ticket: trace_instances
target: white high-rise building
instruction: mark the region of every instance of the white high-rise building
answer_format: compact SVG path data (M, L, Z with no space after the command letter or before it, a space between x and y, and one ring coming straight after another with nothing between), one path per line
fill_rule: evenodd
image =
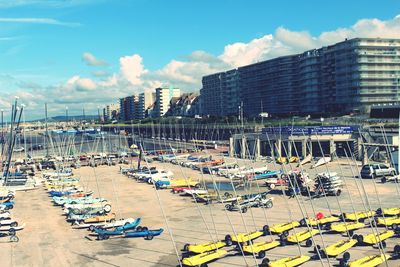
M120 109L119 104L113 103L108 105L107 105L105 109L105 116L107 120L115 119L117 114L118 114Z
M180 97L181 93L180 89L171 87L167 87L157 88L156 91L156 99L155 103L154 112L155 116L158 117L164 116L164 115L168 110L170 106L170 102L172 98L179 97Z

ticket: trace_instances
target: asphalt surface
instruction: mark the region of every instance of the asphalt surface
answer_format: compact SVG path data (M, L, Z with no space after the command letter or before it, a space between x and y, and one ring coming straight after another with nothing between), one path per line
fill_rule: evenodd
M21 223L26 223L26 228L16 234L21 238L19 243L0 243L0 252L1 266L178 266L184 244L221 240L225 235L262 229L265 224L271 225L301 219L305 216L313 217L318 211L326 215L344 212L363 211L370 208L374 210L380 207L400 207L399 198L399 186L393 183L382 184L378 181L357 179L353 176L358 174L360 166L350 166L346 160L328 164L329 171L336 171L344 180L346 185L340 197L331 196L310 200L306 197L292 198L284 197L279 186L271 191L269 196L274 197L274 205L271 209L253 208L244 214L226 211L223 204L211 204L195 203L192 198L175 195L166 190L157 191L150 185L138 182L118 173L119 166L102 166L95 168L85 167L75 170L76 176L81 177L82 184L95 192L94 195L107 198L111 203L118 218L141 217L143 225L153 229L164 228L166 232L150 241L139 238L113 238L103 241L98 241L85 230L74 230L65 220L60 207L53 206L50 199L43 188L31 191L17 193L15 207L12 211L13 217ZM209 266L255 266L261 263L261 259L256 259L251 255L243 255L233 247L226 248L229 252L227 256L209 264ZM202 175L197 171L166 163L153 163L152 166L173 171L176 178L188 177L202 181L223 180L227 179ZM311 256L315 255L311 248L294 244L275 248L267 252L267 257L272 260L301 254ZM322 246L346 239L345 235L323 231L322 235L316 235L313 242ZM356 246L349 250L352 259L357 259L367 255L379 254L379 250L370 246ZM302 266L333 266L339 262L336 258L308 261ZM388 240L385 252L390 253L399 240L396 236ZM226 160L258 167L266 163L231 159ZM327 171L325 166L318 169L310 169L307 165L306 170L312 178L317 173ZM278 240L276 235L259 237L255 242ZM260 182L253 186L252 192L264 191L268 189ZM366 235L377 230L367 227L356 231L356 233ZM400 260L391 260L380 266L400 266ZM271 170L283 167L268 163ZM284 166L284 170L295 168L293 164ZM307 228L297 228L290 232L291 234ZM378 231L383 231L384 227L379 227Z

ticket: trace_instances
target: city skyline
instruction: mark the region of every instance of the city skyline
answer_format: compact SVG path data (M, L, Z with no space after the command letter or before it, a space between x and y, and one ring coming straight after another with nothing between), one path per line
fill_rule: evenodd
M359 5L342 1L319 6L315 0L304 4L294 4L287 9L285 3L274 4L257 1L250 7L246 1L220 1L216 3L208 1L186 3L182 1L168 1L168 10L162 1L83 1L34 0L0 1L0 45L2 49L0 61L8 63L0 65L0 109L8 109L14 96L19 96L29 112L29 118L43 118L44 103L48 102L50 115L62 114L66 106L78 114L84 105L88 114L96 114L97 107L112 103L117 103L119 98L139 93L146 89L154 89L162 85L172 85L186 92L200 90L202 76L280 56L292 54L342 41L346 38L361 37L383 37L400 38L400 19L398 10L399 4L394 1L383 1L380 9L374 9L373 2Z

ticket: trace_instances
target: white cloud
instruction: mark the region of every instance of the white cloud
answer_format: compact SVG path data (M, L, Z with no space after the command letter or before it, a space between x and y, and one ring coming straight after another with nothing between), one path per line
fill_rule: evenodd
M99 70L95 71L93 71L92 74L93 76L98 77L104 77L109 75L109 73L105 71Z
M142 62L143 60L141 56L137 54L135 54L131 56L125 56L120 58L120 70L123 77L133 85L140 85L144 82L141 80L141 76L146 73L147 73Z
M65 26L72 27L79 26L82 24L76 23L64 22L57 20L49 18L6 18L2 17L4 18L0 18L0 23L19 23L38 24L45 24L54 25Z
M0 0L0 8L10 8L24 6L37 6L48 7L57 8L72 7L76 6L89 4L94 3L98 3L106 1L104 0Z
M84 105L87 112L97 112L97 106L102 106L111 103L117 103L119 98L146 90L150 90L163 85L172 85L180 88L184 91L194 91L201 88L201 80L203 76L263 60L295 53L300 53L306 50L336 43L342 41L346 38L365 37L400 38L400 16L386 21L375 19L363 19L358 21L352 26L325 32L315 36L306 31L292 31L283 27L277 28L275 32L246 42L237 42L226 45L220 55L213 55L203 51L195 51L189 55L179 60L173 59L158 70L149 70L145 68L142 57L136 54L119 57L119 71L110 75L103 71L93 72L91 78L76 75L60 84L46 87L38 85L34 79L18 77L0 73L0 90L7 88L9 93L0 95L0 108L9 107L14 95L19 95L22 102L28 103L27 110L36 105L41 106L47 101L53 112L60 112L52 115L57 115L64 110L67 103L71 112L75 109L80 111ZM43 117L42 112L40 108L31 112L30 116ZM90 54L92 63L99 63L97 58Z
M106 61L98 59L92 54L88 52L86 52L82 54L82 59L87 65L94 66L106 66L109 64Z

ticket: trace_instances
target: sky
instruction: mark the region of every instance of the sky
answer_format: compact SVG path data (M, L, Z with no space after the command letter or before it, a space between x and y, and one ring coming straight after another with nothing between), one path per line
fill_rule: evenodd
M202 76L276 57L300 52L342 41L346 38L365 37L400 38L400 0L365 1L359 0L349 1L283 0L279 1L257 0L0 0L0 108L8 112L15 96L19 97L19 102L24 104L28 119L42 118L44 114L44 103L48 103L49 116L63 115L67 106L71 115L81 114L84 107L87 114L97 114L97 108L110 103L117 103L119 98L159 87L172 85L186 92L199 91Z

